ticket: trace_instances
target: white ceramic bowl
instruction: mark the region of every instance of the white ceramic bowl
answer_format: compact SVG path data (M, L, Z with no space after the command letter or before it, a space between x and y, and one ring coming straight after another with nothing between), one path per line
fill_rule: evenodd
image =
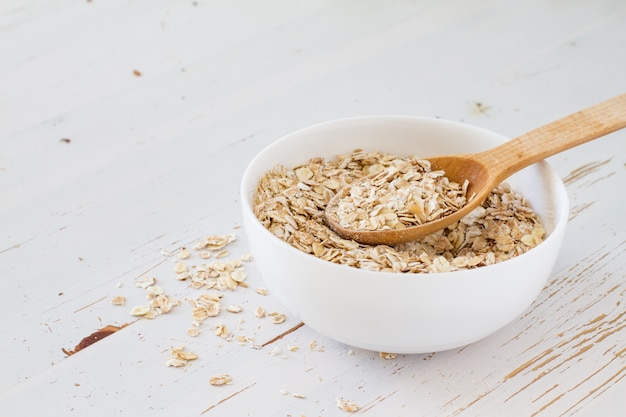
M376 351L403 353L423 353L450 349L466 345L494 333L524 312L538 295L547 281L559 252L568 218L568 199L564 185L546 162L535 164L509 178L507 182L525 197L540 217L547 232L545 241L525 254L497 264L472 270L431 274L407 274L369 271L331 263L299 251L270 233L253 214L252 207L257 182L264 173L279 163L289 167L304 163L316 156L330 158L357 148L393 153L404 156L412 155L429 156L483 151L509 139L501 135L478 127L439 119L402 116L382 116L342 119L311 126L285 136L261 151L250 163L243 176L241 186L244 226L255 261L268 288L290 312L319 333L349 345Z

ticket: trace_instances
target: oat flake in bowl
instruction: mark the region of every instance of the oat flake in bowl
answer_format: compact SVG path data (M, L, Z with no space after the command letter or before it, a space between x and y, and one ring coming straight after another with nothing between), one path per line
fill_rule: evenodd
M436 201L440 193L433 188L444 173L430 171L429 162L412 157L406 158L379 152L365 152L358 149L350 153L339 155L332 159L312 158L307 163L290 169L280 165L265 173L259 181L254 202L254 213L264 226L276 236L298 249L327 261L375 271L408 272L448 272L494 264L522 254L540 243L545 233L540 221L523 197L504 184L495 189L484 203L460 221L441 231L418 240L393 247L382 245L366 245L343 239L325 224L324 211L329 200L337 191L361 178L381 173L383 178L403 170L405 175L398 177L405 183L394 186L409 188L409 182L418 174L422 174L412 190L418 189L420 195L403 198L385 205L367 190L353 191L361 201L374 200L368 218L362 218L361 222L371 222L409 225L431 220L445 213L446 205ZM454 184L445 188L452 206L461 207L466 201L462 185ZM388 210L390 204L403 206L401 210Z

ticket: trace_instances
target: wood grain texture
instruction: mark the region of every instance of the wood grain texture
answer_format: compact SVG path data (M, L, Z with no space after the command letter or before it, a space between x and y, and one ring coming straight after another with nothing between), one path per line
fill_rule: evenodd
M457 0L383 3L374 1L293 2L121 0L100 1L6 0L0 4L0 158L0 327L4 335L0 344L0 406L6 415L169 415L343 416L336 399L355 401L360 416L613 416L626 390L626 306L626 224L623 220L626 138L622 131L548 159L566 184L572 205L566 239L550 280L534 304L524 314L495 335L461 349L424 355L401 355L385 361L378 353L349 348L319 335L288 313L286 322L278 326L251 314L259 304L269 311L285 311L271 293L264 297L253 291L264 284L253 263L247 264L249 288L226 293L225 298L245 311L218 317L236 335L251 337L253 344L225 340L213 334L216 321L208 322L196 339L186 335L191 313L187 302L155 320L135 319L128 310L145 302L145 292L135 287L135 279L153 275L169 293L183 300L198 293L173 277L173 259L160 253L191 245L209 234L235 233L238 238L229 249L233 257L249 252L241 224L238 184L247 163L258 151L286 133L327 119L367 114L406 114L442 117L482 126L513 137L549 121L626 91L626 5L619 1L519 2ZM102 327L129 325L67 358L63 352ZM183 368L165 367L170 348L183 345L200 356ZM234 383L220 387L209 385L211 374L231 374ZM110 305L115 295L128 297L124 307Z

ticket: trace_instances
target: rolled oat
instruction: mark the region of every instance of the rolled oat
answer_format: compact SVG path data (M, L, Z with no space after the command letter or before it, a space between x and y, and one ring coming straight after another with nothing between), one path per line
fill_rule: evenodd
M263 225L275 235L301 251L331 262L377 271L425 273L454 271L485 266L506 260L526 252L543 240L545 232L538 217L523 198L506 184L499 185L480 206L463 219L440 231L419 240L391 247L384 245L366 245L340 237L326 225L325 210L331 198L338 192L356 181L365 177L390 179L395 185L403 187L419 174L433 177L420 186L420 191L406 192L407 197L395 219L379 211L366 224L379 220L393 224L429 221L465 203L467 184L445 184L446 190L442 196L431 198L424 188L438 188L434 184L441 178L439 173L431 175L428 163L414 157L406 158L384 153L356 151L327 160L317 157L302 165L290 169L279 164L263 175L256 189L254 212ZM368 190L356 190L355 195L365 196L363 204L368 206Z
M230 375L226 374L218 374L210 377L210 384L214 386L220 386L233 383L232 382L232 378Z

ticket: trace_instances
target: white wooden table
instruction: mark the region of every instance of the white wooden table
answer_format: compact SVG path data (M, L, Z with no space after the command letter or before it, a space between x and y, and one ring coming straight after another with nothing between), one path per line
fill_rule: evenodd
M435 116L479 125L512 136L602 100L626 91L626 4L622 0L524 1L327 1L3 0L0 4L0 326L0 413L7 416L34 415L342 416L337 399L352 401L360 407L357 416L625 416L622 398L626 393L626 224L623 219L626 176L626 130L553 157L550 162L565 181L572 203L566 241L547 287L525 314L491 337L459 350L382 359L379 354L345 346L320 336L286 312L271 293L263 297L254 290L265 285L253 262L246 263L248 287L224 292L224 303L243 306L241 314L224 312L204 323L198 337L186 335L192 318L188 301L199 293L174 277L175 256L165 256L212 234L236 234L226 260L249 252L241 223L238 183L246 164L261 149L288 132L321 121L354 115L397 114ZM153 276L169 295L183 301L169 313L150 320L130 316L130 308L146 303L146 292L134 282ZM85 337L107 325L125 328L71 356L65 355ZM165 366L171 347L184 346L199 358L179 368ZM279 326L252 313L257 306L288 314ZM233 377L230 385L212 386L209 377L224 373ZM214 335L218 323L228 325L232 339ZM110 303L117 295L127 297L124 307ZM203 261L192 257L189 266Z

